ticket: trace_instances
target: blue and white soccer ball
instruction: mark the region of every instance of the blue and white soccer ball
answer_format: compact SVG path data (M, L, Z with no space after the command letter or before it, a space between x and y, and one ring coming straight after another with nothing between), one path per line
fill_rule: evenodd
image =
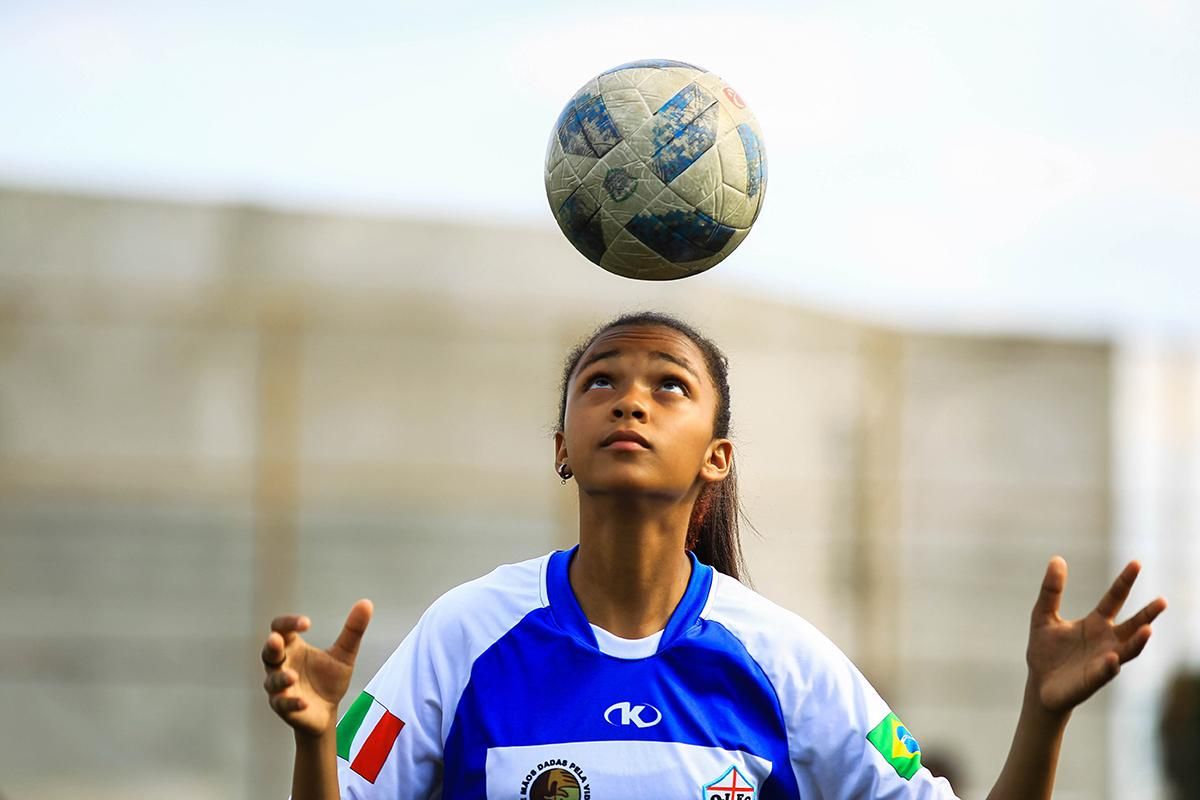
M717 264L738 246L759 214L766 186L766 163L760 128L740 96L719 77L691 64L666 60L644 60L618 66L588 81L568 102L556 122L546 155L545 180L548 201L564 234L581 253L604 269L625 277L649 280L670 280L697 274Z

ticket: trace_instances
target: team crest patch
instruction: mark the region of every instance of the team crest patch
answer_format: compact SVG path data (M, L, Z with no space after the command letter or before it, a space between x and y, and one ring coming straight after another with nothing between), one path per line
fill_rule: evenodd
M921 767L920 757L921 753L919 743L893 713L889 713L880 723L867 734L867 739L905 780L911 779Z
M754 800L756 793L756 788L735 766L731 766L725 773L702 789L702 800Z
M521 784L520 791L520 800L590 800L590 788L587 777L582 767L566 759L550 759L539 764L528 772Z

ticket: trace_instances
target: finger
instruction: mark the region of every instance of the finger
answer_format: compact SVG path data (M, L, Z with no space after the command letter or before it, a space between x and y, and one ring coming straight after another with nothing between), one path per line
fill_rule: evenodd
M1126 640L1144 626L1148 625L1152 622L1166 609L1167 605L1165 598L1160 597L1154 599L1130 618L1115 627L1114 632L1120 640Z
M298 676L295 671L288 669L283 669L268 673L263 683L264 688L268 694L275 694L284 690L296 683Z
M1123 605L1140 571L1140 564L1136 561L1131 561L1124 568L1097 604L1095 611L1103 617L1110 620L1116 617Z
M1033 610L1033 617L1035 621L1042 621L1055 618L1060 608L1062 595L1065 588L1067 576L1067 562L1059 556L1055 556L1049 561L1039 594Z
M290 637L297 632L301 632L307 630L311 623L307 617L302 615L282 615L273 619L270 627L271 631L279 633L283 636L286 642L290 642Z
M269 704L273 710L281 716L285 716L291 713L305 710L307 706L306 702L301 698L295 697L291 697L280 694L270 696Z
M353 664L362 638L373 614L373 603L368 599L362 599L355 604L350 611L341 632L329 651L332 656L345 663Z
M261 658L265 668L269 671L278 669L284 662L286 658L284 640L282 635L274 631L269 634L262 650Z
M1151 637L1152 633L1151 626L1145 625L1140 628L1125 642L1118 647L1118 655L1122 663L1129 661L1137 657L1142 651Z

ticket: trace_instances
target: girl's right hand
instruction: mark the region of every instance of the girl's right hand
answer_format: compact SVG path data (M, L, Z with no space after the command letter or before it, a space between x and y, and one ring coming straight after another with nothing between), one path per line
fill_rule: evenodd
M291 615L276 617L271 624L271 630L262 649L262 659L266 673L264 684L271 708L299 734L319 736L335 727L337 720L337 707L348 688L360 642L372 615L373 607L371 601L364 599L357 602L350 611L340 635L328 650L323 650L306 643L299 634L310 627L311 621L305 616Z

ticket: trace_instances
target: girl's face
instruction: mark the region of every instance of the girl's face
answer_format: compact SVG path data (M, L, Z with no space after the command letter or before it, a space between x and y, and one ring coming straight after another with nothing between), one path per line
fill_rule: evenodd
M726 439L713 439L713 425L719 399L700 349L685 335L662 325L612 328L597 338L584 353L568 384L563 432L555 435L556 464L568 463L583 491L590 494L633 493L682 498L705 482L724 479L732 459L732 444Z

